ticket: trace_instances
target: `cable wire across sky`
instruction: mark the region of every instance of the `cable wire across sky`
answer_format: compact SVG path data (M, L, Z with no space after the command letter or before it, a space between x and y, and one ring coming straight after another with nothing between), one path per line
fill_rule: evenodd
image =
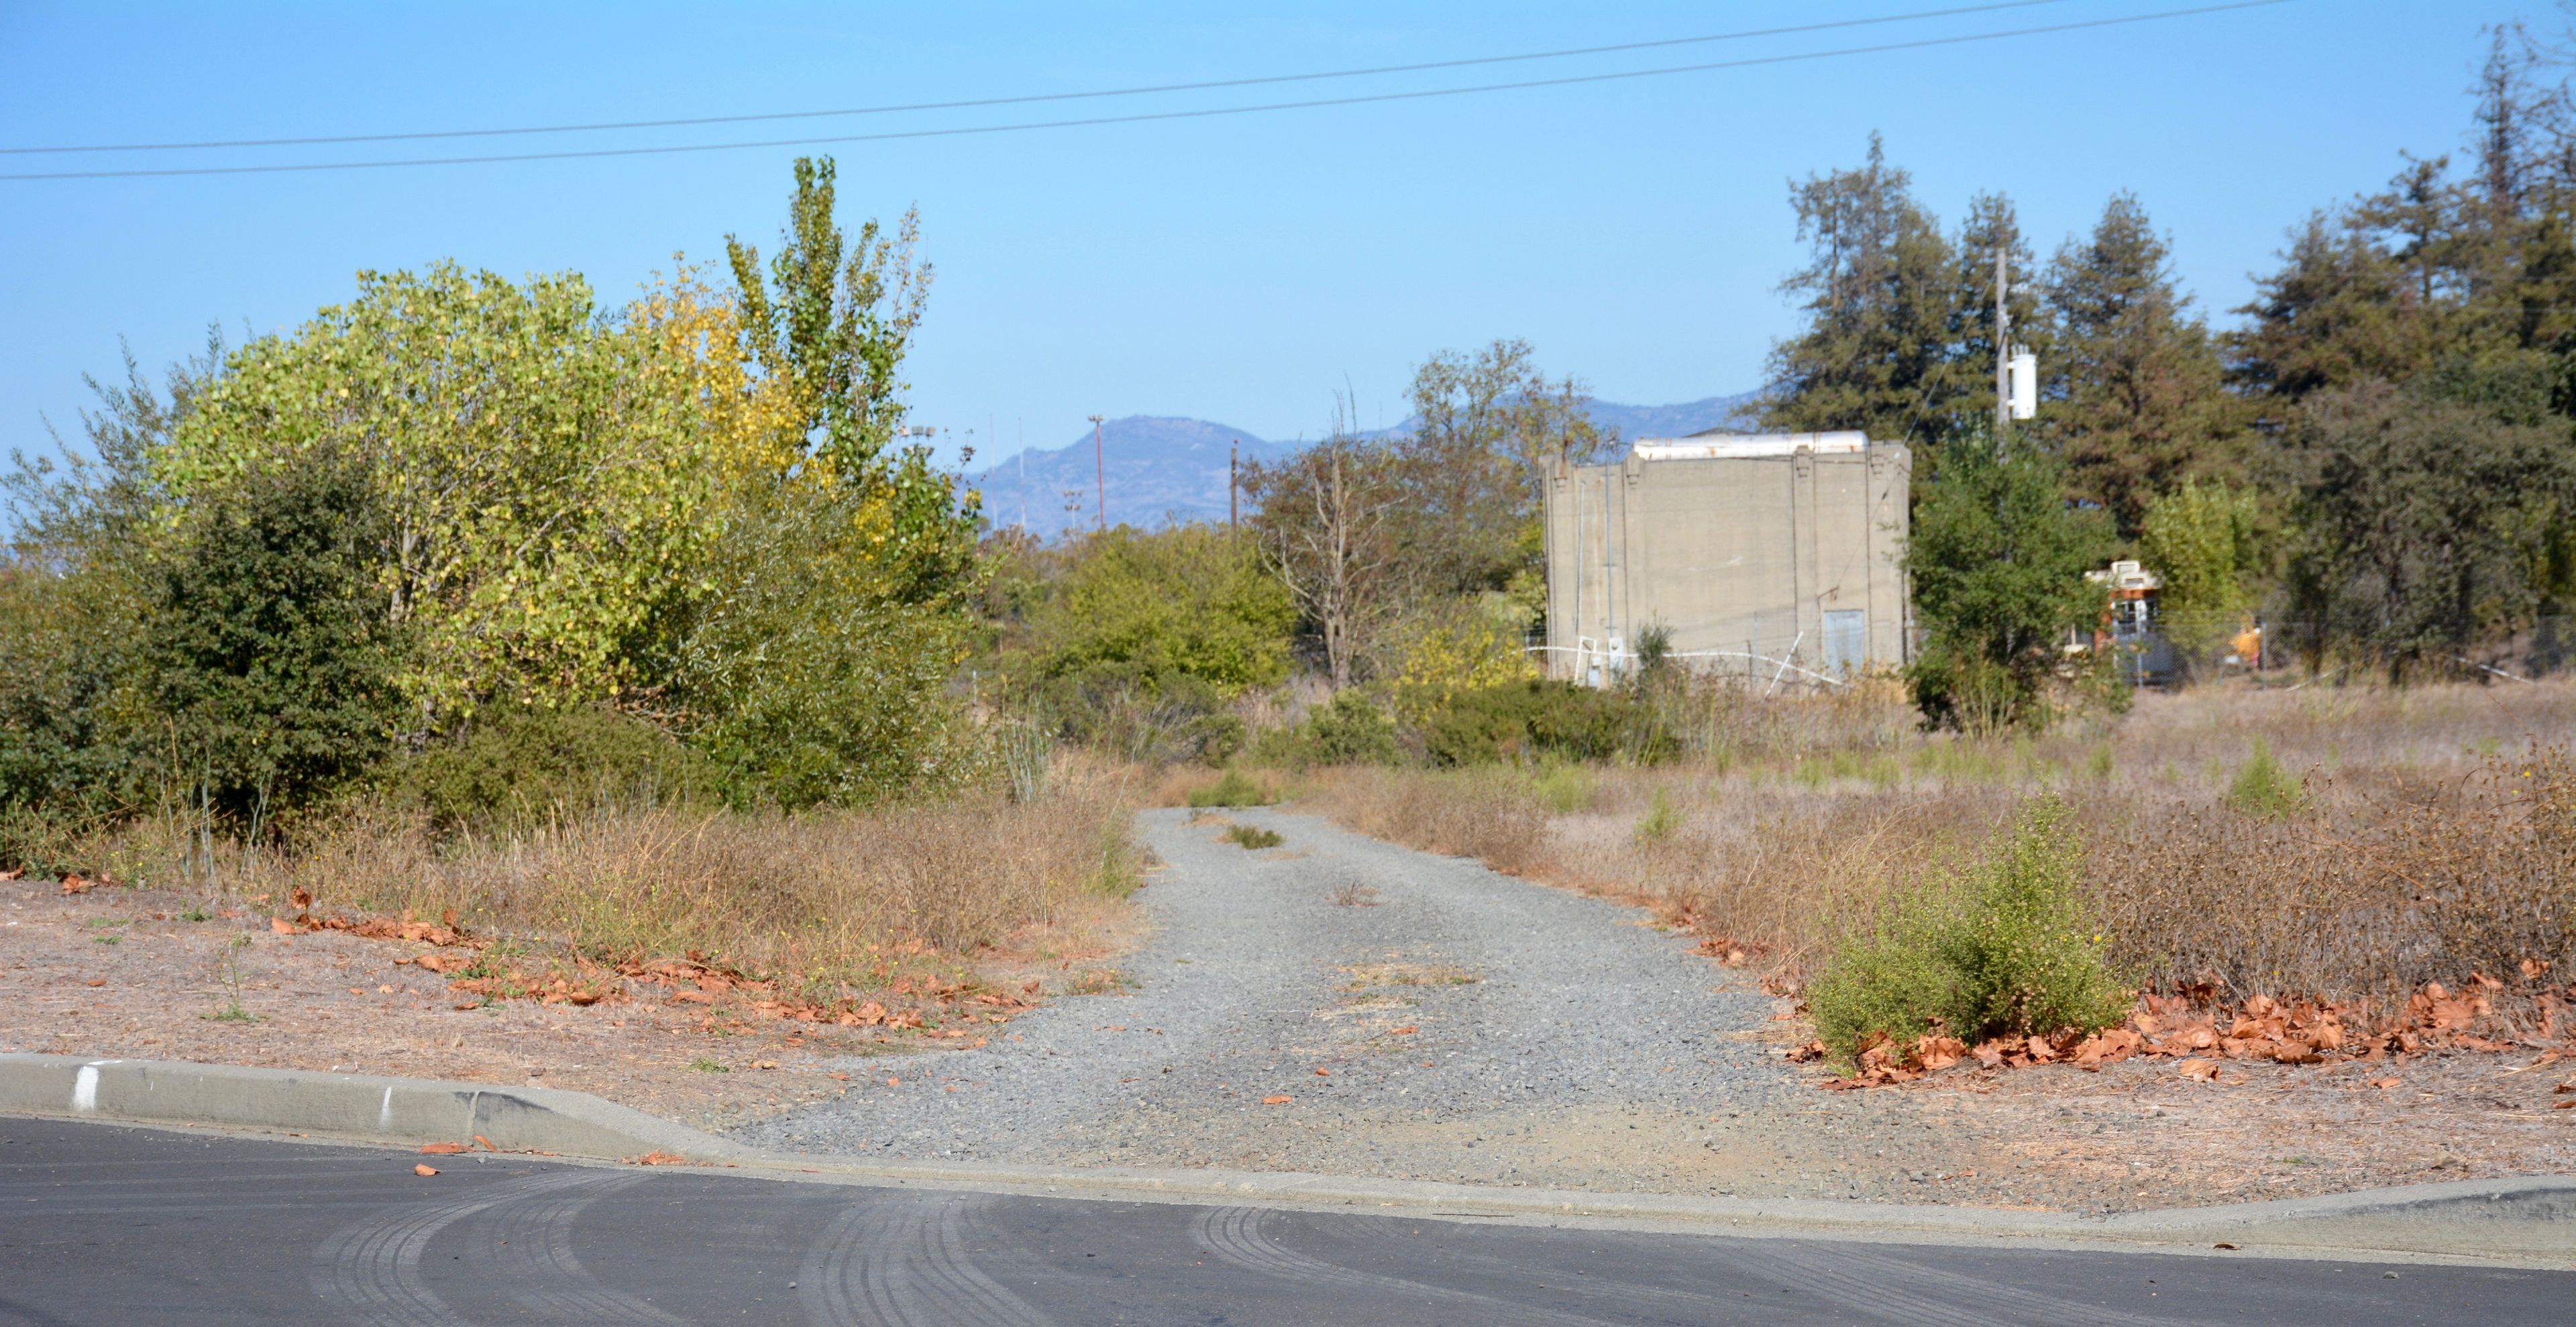
M1923 49L2120 26L2277 6L2293 0L2233 0L2223 3L2104 18L1833 49L1561 77L1254 104L1035 121L794 138L434 157L0 174L0 181L27 181L293 173L627 157L923 139L1209 118L1583 85ZM671 127L982 107L1262 85L1570 57L1946 17L2059 3L2064 0L2006 0L2000 3L1833 22L1594 47L1358 69L1155 86L863 108L570 125L278 139L56 147L0 148L0 154L232 149Z
M1404 73L1673 47L1924 20L2064 3L2068 0L2001 0L1997 3L1715 34L1535 52L1374 67L1108 89L847 108L552 125L277 138L58 146L0 147L0 155L229 149L569 133L695 126L975 108L1210 90Z

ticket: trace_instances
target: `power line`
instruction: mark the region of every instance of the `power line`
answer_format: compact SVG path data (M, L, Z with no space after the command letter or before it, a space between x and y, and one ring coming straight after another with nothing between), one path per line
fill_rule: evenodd
M223 149L488 137L694 126L990 107L1281 84L1574 57L1898 23L2061 3L2066 0L2000 0L1990 3L1877 17L1785 26L1726 33L1516 54L1320 72L981 99L802 111L481 129L187 142L104 144L77 146L0 147L0 155Z
M2293 0L2238 0L2234 2L2103 19L1847 48L1650 69L1436 89L1165 112L835 136L511 154L287 164L0 174L0 181L22 181L259 174L629 157L782 147L821 146L1207 118L1601 83L1641 78L1803 62L1842 57L1938 47L2117 26L2273 6Z

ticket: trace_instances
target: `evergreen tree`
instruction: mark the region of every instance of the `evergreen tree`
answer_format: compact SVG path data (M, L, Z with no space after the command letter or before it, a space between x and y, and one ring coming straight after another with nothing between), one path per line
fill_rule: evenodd
M2258 425L2271 432L2285 426L2296 403L2314 392L2367 379L2402 379L2424 360L2432 297L2430 269L2411 270L2377 243L2371 225L2361 216L2318 211L2296 232L2277 272L2256 278L2256 297L2236 310L2249 323L2223 336L2229 383L2255 408Z
M2166 244L2133 194L2112 198L2091 236L2061 246L2043 282L2055 331L2054 397L2040 430L2065 456L2074 494L2109 511L2121 538L2135 538L2149 501L2189 477L2227 468L2233 429L2219 358L2204 325L2189 313L2190 298L2177 290Z
M1962 414L1991 412L1994 406L1996 352L1994 272L1998 248L2006 254L2008 282L2006 297L2010 342L2033 351L2044 365L2054 360L2054 331L2041 306L2036 264L2010 199L2000 194L1981 194L1974 198L1954 244L1951 340L1951 389L1948 394Z
M1812 245L1811 263L1785 280L1782 290L1805 297L1808 330L1774 347L1768 368L1775 388L1763 411L1764 426L1785 431L1865 430L1872 438L1926 445L1945 437L1959 387L1952 371L1955 300L1952 250L1933 216L1914 201L1908 172L1885 164L1882 140L1873 133L1865 165L1792 183L1791 201L1798 218L1798 238Z

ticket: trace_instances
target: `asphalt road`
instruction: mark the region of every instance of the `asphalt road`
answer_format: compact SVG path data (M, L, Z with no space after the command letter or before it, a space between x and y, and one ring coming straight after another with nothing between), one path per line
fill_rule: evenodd
M829 1324L1392 1323L2282 1323L2566 1323L2576 1302L2576 1273L2266 1259L1717 1237L1476 1223L1472 1220L993 1195L782 1182L707 1171L576 1167L519 1158L429 1158L443 1173L419 1178L413 1153L55 1122L0 1121L0 1324L388 1323L408 1325L766 1323Z

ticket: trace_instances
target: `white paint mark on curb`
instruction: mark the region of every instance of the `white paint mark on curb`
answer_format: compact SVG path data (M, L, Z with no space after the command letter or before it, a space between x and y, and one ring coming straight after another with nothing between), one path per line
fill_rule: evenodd
M380 1132L389 1132L391 1128L394 1087L390 1085L385 1088L381 1105L377 1127Z
M80 1067L76 1072L71 1104L72 1110L79 1113L94 1113L97 1108L97 1093L99 1078L99 1065L106 1062L94 1062Z

